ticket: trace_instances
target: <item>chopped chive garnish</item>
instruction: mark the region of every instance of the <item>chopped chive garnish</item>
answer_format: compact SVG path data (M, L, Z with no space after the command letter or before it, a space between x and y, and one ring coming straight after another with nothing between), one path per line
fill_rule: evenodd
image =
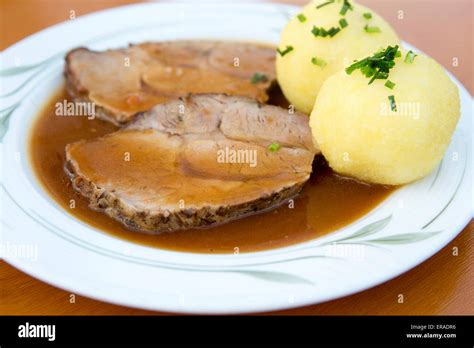
M361 72L368 78L374 76L376 69L368 65L360 68Z
M391 110L396 112L397 110L397 108L394 96L392 96L394 95L388 96L388 97L390 104Z
M340 15L344 16L347 12L349 10L353 10L353 8L351 4L350 4L348 0L344 0L343 4L340 11Z
M390 89L393 89L396 84L392 82L389 80L387 80L385 84L386 87Z
M251 78L251 83L253 84L257 84L259 82L266 82L268 81L268 77L265 75L258 72L256 72Z
M380 28L375 26L369 26L367 24L364 28L364 30L368 33L378 33L380 32Z
M327 33L331 36L329 37L332 37L336 35L336 34L342 29L333 27L329 29Z
M370 78L369 85L376 79L388 79L390 69L395 65L395 58L397 54L399 46L398 45L393 47L389 45L386 49L376 53L372 57L367 57L359 61L354 62L351 66L347 67L345 70L347 74L351 74L355 70L360 69L361 73L368 78Z
M367 20L372 18L372 14L369 12L365 13L364 12L363 16L366 20L367 18Z
M327 32L323 27L319 28L315 26L313 26L312 30L312 34L316 37L318 36L325 37L329 34Z
M347 27L348 25L348 23L345 18L343 18L339 20L340 27L343 28Z
M293 47L292 46L288 46L282 51L278 48L277 47L277 51L282 57L284 56L290 52L293 51Z
M330 0L328 1L317 6L316 5L316 9L319 9L327 5L334 3L334 0Z
M312 64L319 66L322 68L323 68L328 64L325 61L319 58L315 57L314 56L311 60Z
M331 28L327 30L321 27L319 27L313 26L312 31L311 29L312 34L316 37L320 36L321 37L325 37L329 36L332 37L336 35L341 29L337 27L331 27Z
M275 142L274 142L268 146L268 150L272 152L277 152L280 148L280 144L279 144Z
M406 56L404 61L406 62L404 63L409 63L409 64L413 63L414 60L417 55L415 54L411 51L411 50L407 52Z
M402 56L402 55L401 51L397 51L395 57L397 57L397 58Z
M301 13L297 15L298 20L301 22L305 22L307 19L305 15Z

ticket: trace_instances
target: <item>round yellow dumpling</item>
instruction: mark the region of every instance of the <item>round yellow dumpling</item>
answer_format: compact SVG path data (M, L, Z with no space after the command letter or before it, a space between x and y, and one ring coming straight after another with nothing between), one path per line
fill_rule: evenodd
M276 64L277 80L285 96L295 108L305 113L309 114L313 108L316 97L324 81L333 74L341 70L357 58L366 56L381 48L390 44L395 45L399 43L399 39L389 24L373 11L350 0L353 10L347 10L344 16L340 14L344 1L335 1L319 8L315 8L327 2L327 0L316 0L305 6L299 16L295 16L287 25L282 32L278 48L283 55L277 54ZM331 28L340 29L332 36L328 34L324 36L324 31L329 32Z
M369 78L363 75L360 70L355 70L349 75L344 70L327 79L320 91L310 118L310 124L314 137L328 163L336 172L372 183L396 185L412 182L429 174L440 162L449 144L460 115L460 103L458 89L448 76L442 67L431 58L419 55L410 63L405 60L406 52L399 58L395 58L395 66L389 71L389 81L378 79L369 85ZM394 85L392 90L387 86L391 81Z

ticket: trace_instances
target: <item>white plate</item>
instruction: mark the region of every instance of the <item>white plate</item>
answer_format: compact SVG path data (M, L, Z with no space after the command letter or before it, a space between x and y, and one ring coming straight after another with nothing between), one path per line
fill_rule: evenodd
M275 250L237 255L211 255L174 252L149 248L118 239L94 229L65 213L42 189L35 178L27 156L27 138L31 123L43 104L62 82L63 55L69 49L79 46L101 49L124 46L130 42L175 39L227 39L254 40L277 43L280 31L291 15L298 11L295 7L270 4L219 5L215 4L155 4L150 3L117 8L89 15L51 27L24 40L4 51L1 56L2 95L9 94L1 99L4 130L1 186L3 254L7 262L30 275L70 292L113 303L154 310L194 313L231 313L275 310L317 303L358 292L389 280L414 267L437 252L457 235L471 218L472 185L471 98L464 88L453 78L461 92L462 116L452 142L440 167L428 177L397 191L371 213L345 228L321 238L300 244Z

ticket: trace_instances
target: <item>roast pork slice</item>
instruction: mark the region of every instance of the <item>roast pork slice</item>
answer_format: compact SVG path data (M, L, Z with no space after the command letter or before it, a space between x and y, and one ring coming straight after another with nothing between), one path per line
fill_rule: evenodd
M282 108L261 104L249 98L216 94L191 95L157 105L150 110L139 115L123 129L97 139L76 142L66 147L66 168L75 189L89 199L91 208L102 211L132 229L155 233L214 225L273 208L299 193L311 174L313 157L320 152L313 144L307 116L297 112L293 114Z
M174 42L146 43L126 48L97 52L82 48L73 50L67 54L65 71L68 93L77 101L95 103L97 117L121 125L131 120L136 113L147 110L156 104L190 93L220 93L252 97L264 103L268 98L267 91L275 79L274 65L275 53L274 49L259 45L248 43L205 41L172 41Z

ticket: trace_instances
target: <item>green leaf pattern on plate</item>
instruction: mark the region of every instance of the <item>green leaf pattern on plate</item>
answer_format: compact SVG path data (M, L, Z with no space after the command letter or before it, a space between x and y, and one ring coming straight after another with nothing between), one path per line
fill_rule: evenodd
M424 240L432 237L440 233L442 231L438 231L434 232L429 232L407 233L399 234L386 236L380 238L367 240L366 242L370 243L387 244L403 244L412 243Z
M380 231L388 225L391 220L392 216L393 215L391 215L387 217L378 221L372 223L362 228L356 232L349 236L338 240L335 242L339 242L346 241L358 238L365 237L372 235Z
M389 216L380 220L373 222L350 235L346 237L322 244L324 245L347 244L361 244L374 247L379 244L395 245L412 243L424 240L433 237L442 231L430 232L419 232L396 234L373 239L366 239L365 237L371 236L384 229L388 225L392 218L392 215Z
M240 270L236 271L230 271L241 274L249 276L263 280L275 282L279 283L294 284L298 284L315 285L314 283L302 277L292 274L288 273L271 271L247 270Z

